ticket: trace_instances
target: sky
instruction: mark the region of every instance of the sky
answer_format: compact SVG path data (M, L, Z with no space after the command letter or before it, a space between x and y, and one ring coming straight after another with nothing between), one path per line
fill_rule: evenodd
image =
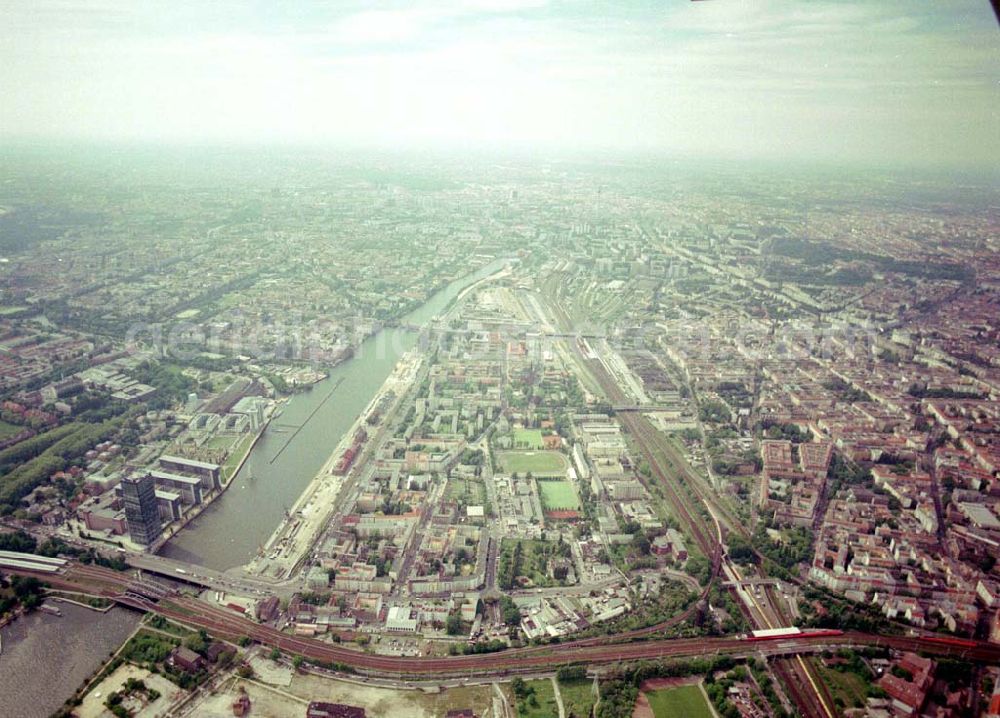
M625 0L525 0L293 1L0 0L0 140L301 143L410 148L608 150L659 152L683 157L826 160L899 165L996 166L1000 159L1000 32L987 0L731 0L632 2Z

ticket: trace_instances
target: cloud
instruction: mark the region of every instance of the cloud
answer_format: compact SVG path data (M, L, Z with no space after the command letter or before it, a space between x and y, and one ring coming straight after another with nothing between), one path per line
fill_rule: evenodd
M330 41L358 46L377 45L407 42L413 40L429 27L439 16L436 12L414 10L382 10L364 11L347 16L334 24L329 35Z
M1000 60L992 17L972 0L918 7L909 1L796 3L773 0L649 4L498 0L447 0L293 4L96 2L14 3L0 30L0 136L31 134L132 138L284 140L403 144L457 143L462 145L537 144L546 146L648 148L687 154L813 158L848 157L873 161L984 162L1000 160L995 131Z

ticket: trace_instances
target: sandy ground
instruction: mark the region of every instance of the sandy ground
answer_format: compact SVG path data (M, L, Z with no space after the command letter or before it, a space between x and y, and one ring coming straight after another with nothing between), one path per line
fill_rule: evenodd
M261 656L254 656L250 658L250 664L258 681L264 683L275 686L286 688L291 685L293 677L293 670L288 667Z
M214 693L204 695L186 708L184 715L214 718L232 715L231 703L238 697L241 688L245 690L251 702L250 716L267 716L273 718L301 718L310 700L340 703L364 707L369 718L439 718L452 709L471 707L481 718L494 718L493 705L493 690L491 686L460 687L432 693L415 690L397 690L357 684L319 676L296 674L290 687L268 686L256 680L247 681L235 677L222 682Z
M290 695L279 689L272 688L250 681L235 679L223 683L216 693L203 696L184 715L211 718L232 717L232 703L239 696L241 686L251 701L249 716L265 716L271 718L300 718L305 715L308 701Z
M80 718L101 718L114 715L103 705L110 692L117 691L130 678L142 679L147 687L157 690L161 695L157 700L134 713L136 718L158 718L168 715L169 707L186 693L163 676L153 674L142 668L126 663L118 668L85 696L82 704L74 710Z
M479 715L488 718L492 715L492 690L490 686L479 686L452 688L433 693L429 693L419 690L398 690L334 680L314 675L295 675L289 691L298 695L308 696L315 700L344 703L365 707L369 718L398 718L403 715L409 718L438 718L446 714L448 710L470 707Z

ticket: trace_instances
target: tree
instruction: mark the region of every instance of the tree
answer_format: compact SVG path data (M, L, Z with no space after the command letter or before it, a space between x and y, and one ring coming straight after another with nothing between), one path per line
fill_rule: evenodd
M712 566L708 559L700 555L696 555L689 558L684 567L685 572L694 577L703 586L707 585L711 578L712 570Z
M190 636L184 641L184 645L191 650L200 654L204 654L208 646L208 637L203 630L198 633Z
M511 682L511 688L516 698L523 699L533 692L523 679L519 677L515 677Z
M29 534L19 529L14 532L0 534L0 550L4 550L16 552L31 553L35 551L37 544L36 540Z
M11 580L11 586L15 597L25 609L30 611L42 604L44 584L35 577L14 576Z
M586 678L586 669L582 666L564 666L557 671L557 679L561 682L568 682L576 680L582 680Z
M753 563L755 559L752 545L742 537L737 534L733 534L729 538L728 544L729 548L729 555L732 560L740 564Z
M640 555L644 556L649 554L651 549L651 543L648 537L640 533L638 533L633 536L632 545Z
M502 596L500 602L501 611L504 622L510 626L517 626L520 622L521 617L519 608L509 596Z

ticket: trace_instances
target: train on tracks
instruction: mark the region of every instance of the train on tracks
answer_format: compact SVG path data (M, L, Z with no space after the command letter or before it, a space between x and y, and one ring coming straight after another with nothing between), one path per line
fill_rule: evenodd
M975 641L967 639L940 636L925 636L921 637L922 641L964 648L976 648L979 644Z
M740 636L741 640L752 642L778 640L788 638L805 638L835 636L843 635L844 631L837 629L809 629L803 630L797 627L792 626L783 628L756 630Z

